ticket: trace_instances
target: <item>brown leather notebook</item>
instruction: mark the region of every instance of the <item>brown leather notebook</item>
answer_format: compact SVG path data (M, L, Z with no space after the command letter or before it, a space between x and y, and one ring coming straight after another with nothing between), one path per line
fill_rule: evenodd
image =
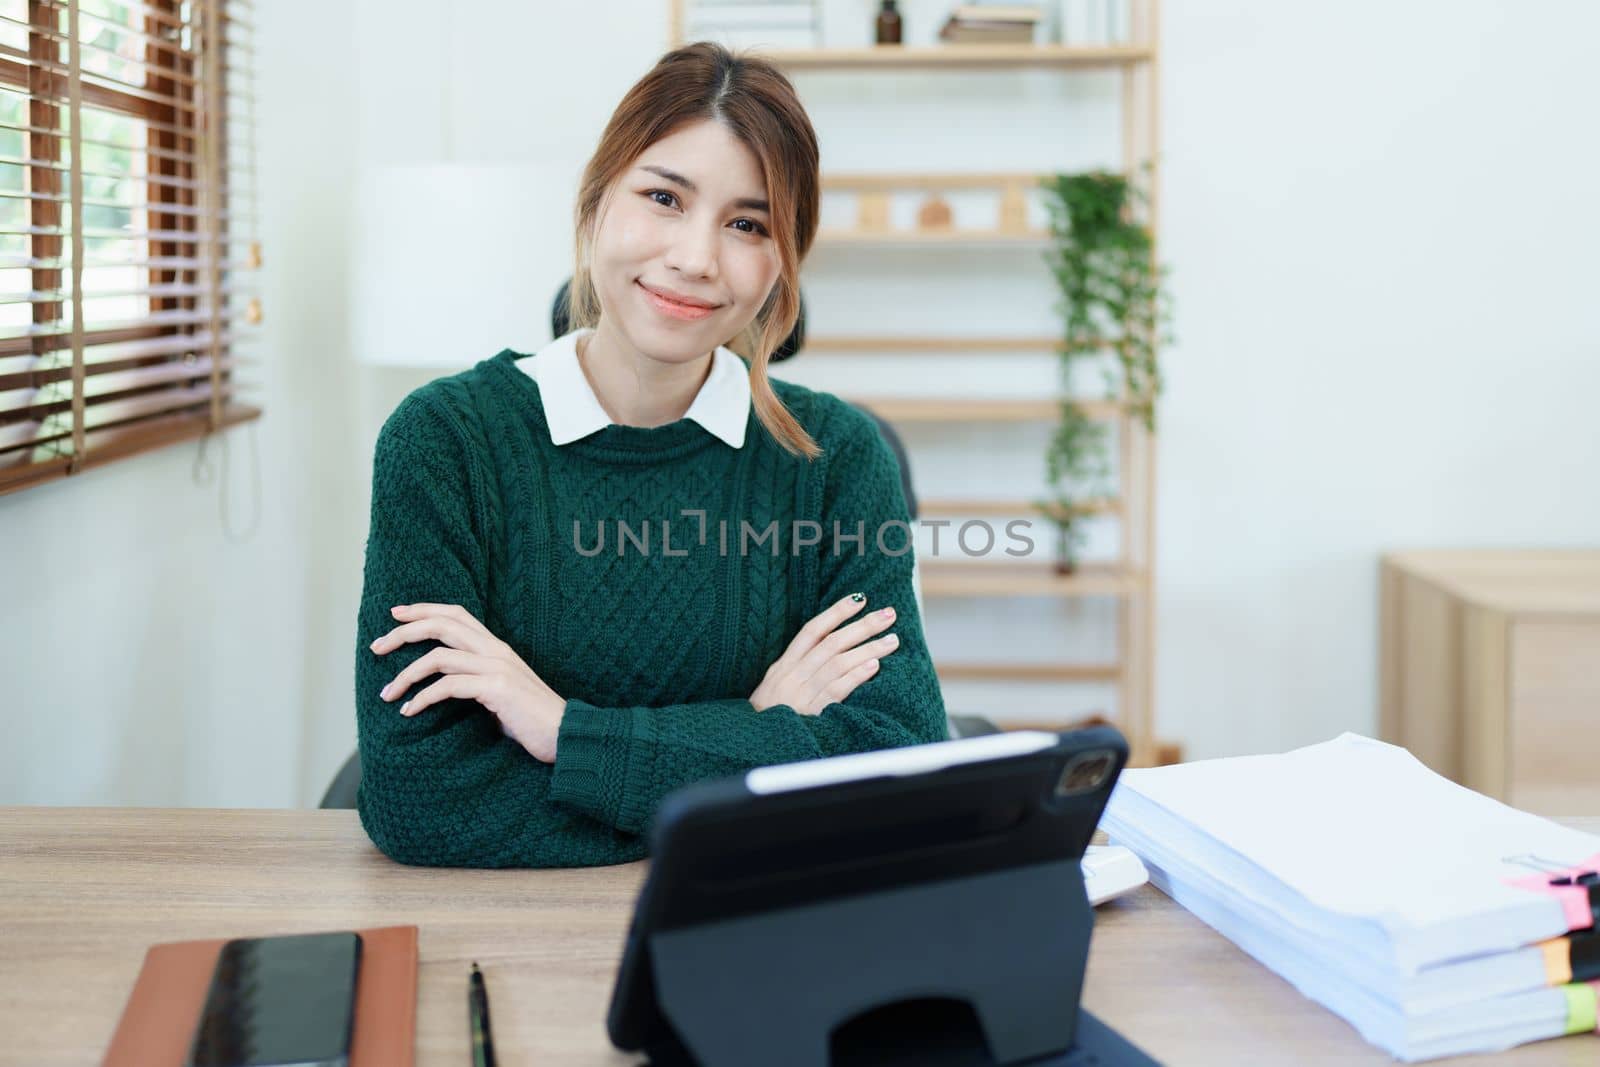
M102 1063L103 1067L181 1067L187 1055L218 956L227 938L158 944L150 947ZM351 1053L351 1067L412 1067L417 997L418 954L416 925L357 930L362 939Z

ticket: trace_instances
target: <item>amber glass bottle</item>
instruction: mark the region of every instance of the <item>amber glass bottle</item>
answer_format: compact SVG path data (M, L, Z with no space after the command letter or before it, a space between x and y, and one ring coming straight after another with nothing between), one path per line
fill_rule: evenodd
M902 44L902 18L896 7L896 0L882 0L882 5L876 21L876 43L881 44Z

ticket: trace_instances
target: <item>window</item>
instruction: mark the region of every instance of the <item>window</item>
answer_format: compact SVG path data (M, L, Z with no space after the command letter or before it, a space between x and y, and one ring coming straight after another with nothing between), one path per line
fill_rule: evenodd
M261 415L240 398L249 387L237 379L262 313L252 273L262 260L255 232L252 11L238 0L0 0L0 495L60 478L88 468L226 428Z

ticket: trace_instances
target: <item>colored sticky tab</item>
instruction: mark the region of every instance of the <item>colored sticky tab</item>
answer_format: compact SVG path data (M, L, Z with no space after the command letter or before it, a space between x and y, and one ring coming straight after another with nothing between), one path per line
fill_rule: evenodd
M1597 1026L1597 999L1600 995L1591 984L1569 984L1561 987L1566 997L1567 1013L1566 1034L1574 1034L1595 1030Z
M1560 903L1569 930L1584 930L1596 928L1600 907L1600 852L1574 867L1550 872L1529 875L1507 880L1507 884L1552 896Z
M1570 944L1566 937L1541 942L1537 945L1542 950L1547 985L1554 986L1565 985L1573 980L1571 964Z

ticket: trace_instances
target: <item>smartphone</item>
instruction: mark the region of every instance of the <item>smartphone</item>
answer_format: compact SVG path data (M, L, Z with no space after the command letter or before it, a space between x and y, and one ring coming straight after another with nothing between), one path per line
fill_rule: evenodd
M230 940L221 949L185 1067L348 1067L361 948L360 936L353 932L328 933Z

